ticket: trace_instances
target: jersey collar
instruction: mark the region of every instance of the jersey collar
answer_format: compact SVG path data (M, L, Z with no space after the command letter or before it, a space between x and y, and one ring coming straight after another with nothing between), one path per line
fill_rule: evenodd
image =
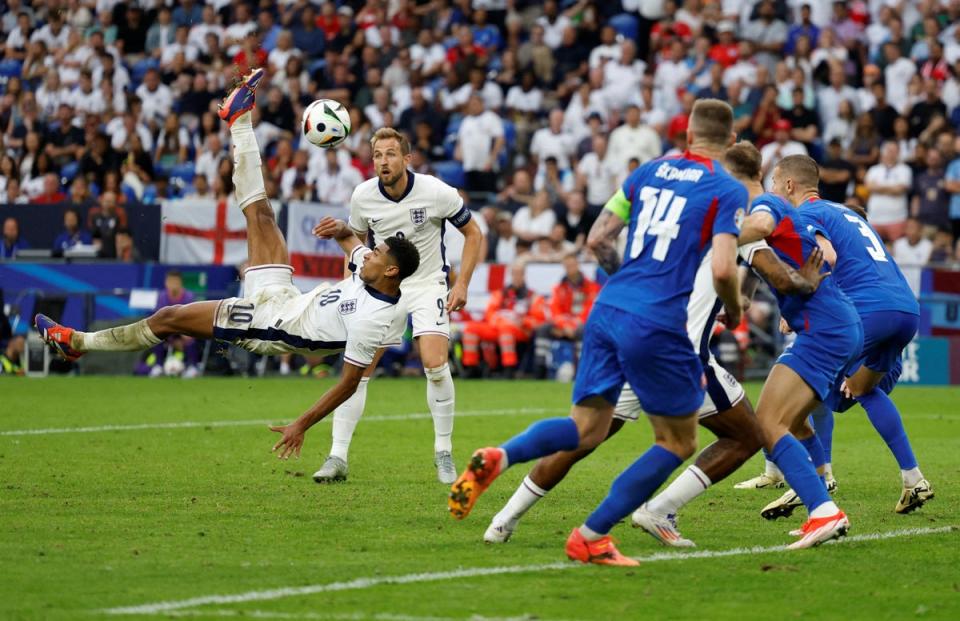
M398 303L400 299L400 296L393 297L381 292L369 285L365 285L365 289L369 295L377 299L394 305Z
M388 194L381 180L378 179L378 188L382 195L388 200L395 203L399 203L410 194L414 185L415 174L408 169L407 171L408 181L406 188L399 198L395 199Z
M686 150L682 155L683 158L702 164L707 167L712 174L714 171L714 161L711 159L692 152L690 150Z

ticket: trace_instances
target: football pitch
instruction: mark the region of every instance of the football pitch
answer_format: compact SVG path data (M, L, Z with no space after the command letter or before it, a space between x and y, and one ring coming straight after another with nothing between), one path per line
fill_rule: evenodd
M224 618L416 621L500 619L960 619L960 388L899 388L894 392L923 471L937 497L913 515L901 516L892 512L901 491L897 465L859 407L837 418L833 463L839 486L836 498L853 522L847 539L812 550L788 552L781 549L806 513L772 523L759 518L759 510L783 490L734 491L733 483L761 472L760 456L695 501L680 516L681 531L699 545L690 551L668 549L624 523L613 530L622 552L645 562L630 569L575 565L562 554L565 538L606 494L612 478L652 442L646 422L630 426L574 469L569 478L529 513L508 545L483 545L482 531L528 470L523 464L504 473L463 523L451 519L446 510L446 487L436 481L432 458L432 424L426 409L424 380L376 380L370 384L366 413L355 434L348 483L321 487L310 479L329 449L330 423L324 420L308 433L301 460L279 461L269 451L278 436L266 430L267 422L290 422L331 384L329 379L215 379L183 380L94 377L0 379L0 619L79 619ZM458 381L454 458L461 469L473 448L498 443L542 417L567 414L570 385L542 382ZM747 389L754 402L761 386L752 383ZM708 431L701 432L701 447L712 440Z

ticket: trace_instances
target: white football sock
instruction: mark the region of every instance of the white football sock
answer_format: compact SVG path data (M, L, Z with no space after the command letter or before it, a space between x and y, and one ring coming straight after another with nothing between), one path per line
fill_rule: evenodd
M820 518L829 517L835 515L839 510L838 506L833 501L829 501L821 504L810 513L809 518Z
M335 410L332 428L332 444L330 455L341 459L346 462L353 433L364 411L369 378L363 376L359 382L356 392Z
M833 465L829 462L828 462L823 465L823 473L825 477L829 477L833 475L832 466Z
M430 368L424 368L427 379L427 396L428 406L433 418L435 434L435 451L452 451L452 433L454 424L455 390L448 364L444 364L440 367Z
M905 488L911 488L917 485L924 478L918 467L907 470L901 470L902 479Z
M528 475L523 480L514 493L503 508L493 519L494 524L501 524L517 520L521 517L541 499L549 491L543 489L536 485Z
M691 465L686 469L666 488L647 503L647 510L662 515L676 514L680 508L684 506L702 493L711 485L711 481L703 471L695 465Z
M135 323L90 333L74 331L71 341L71 346L80 351L137 351L147 349L163 341L155 335L147 324L147 319Z
M233 180L235 188L235 195L241 211L250 204L267 198L263 177L261 154L252 126L251 113L247 112L240 116L233 124L230 129L233 145L233 159L234 163Z
M770 478L783 480L784 476L782 472L779 468L774 462L770 460L765 460L765 474Z
M600 539L606 535L597 533L584 524L579 527L579 530L582 536L588 541L596 541Z

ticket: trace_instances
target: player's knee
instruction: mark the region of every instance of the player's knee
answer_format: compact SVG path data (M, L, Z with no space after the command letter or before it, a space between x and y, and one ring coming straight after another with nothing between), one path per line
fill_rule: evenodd
M175 332L177 319L182 305L171 305L159 309L151 316L150 321L151 328L156 333L158 328L166 332Z
M450 372L445 360L435 361L430 361L424 358L424 370L427 380L435 384L443 383L446 379L450 378Z

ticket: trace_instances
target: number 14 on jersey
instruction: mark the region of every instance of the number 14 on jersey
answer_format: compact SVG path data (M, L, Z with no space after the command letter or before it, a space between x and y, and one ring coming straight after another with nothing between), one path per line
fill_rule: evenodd
M630 249L630 259L636 259L643 250L647 233L657 238L652 254L652 258L658 261L664 261L668 252L671 242L679 236L679 228L678 221L687 202L686 198L677 195L671 190L645 186L640 191L639 197L643 205L642 209L638 217L637 224Z

